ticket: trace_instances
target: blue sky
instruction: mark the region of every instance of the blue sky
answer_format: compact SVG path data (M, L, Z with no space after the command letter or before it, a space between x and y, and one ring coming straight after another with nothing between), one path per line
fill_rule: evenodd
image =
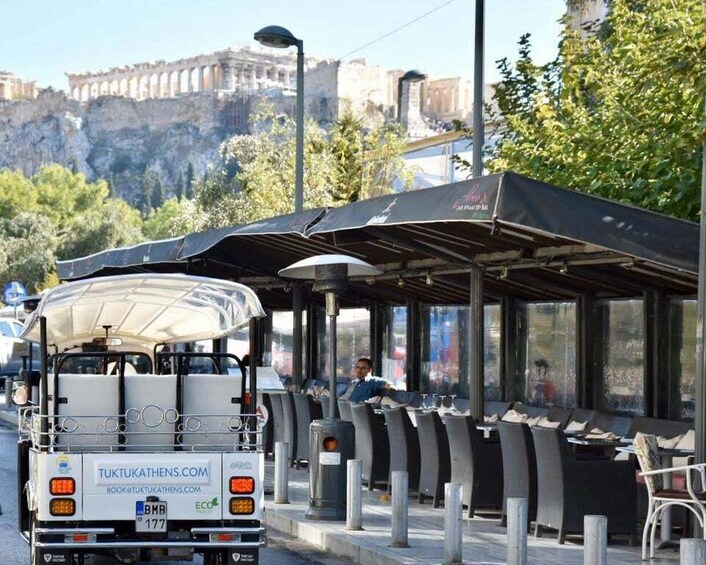
M252 43L252 34L263 26L273 24L285 26L304 41L306 54L328 58L340 58L432 10L437 10L386 38L346 58L363 57L386 68L418 69L436 78L448 76L472 76L474 10L475 0L357 0L353 3L328 0L102 0L0 0L0 12L3 24L0 36L0 70L8 70L24 78L35 79L41 87L67 88L66 72L78 72L159 59L170 60L223 49L232 45ZM557 21L565 10L566 0L486 0L486 83L497 78L494 61L505 56L514 58L517 52L516 43L522 33L531 32L537 60L544 62L555 55L560 27Z

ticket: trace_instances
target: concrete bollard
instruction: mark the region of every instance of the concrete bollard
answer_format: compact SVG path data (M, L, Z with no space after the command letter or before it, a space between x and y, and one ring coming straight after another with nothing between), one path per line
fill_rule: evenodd
M680 544L680 565L703 565L706 561L706 540L700 539L681 539Z
M444 503L445 507L445 520L444 565L458 564L462 564L462 484L458 483L446 483Z
M392 471L392 493L391 534L392 536L391 547L400 547L404 548L409 547L408 540L408 473L405 471Z
M346 529L351 530L362 530L362 460L347 460L347 495L346 518Z
M288 504L288 477L289 463L288 458L289 450L289 446L288 442L275 442L275 466L274 481L275 485L274 500L274 504Z
M527 499L523 498L508 498L507 503L507 565L527 565L527 542L528 520L528 506Z
M607 552L607 529L608 521L606 516L598 515L586 515L584 518L584 565L608 565Z

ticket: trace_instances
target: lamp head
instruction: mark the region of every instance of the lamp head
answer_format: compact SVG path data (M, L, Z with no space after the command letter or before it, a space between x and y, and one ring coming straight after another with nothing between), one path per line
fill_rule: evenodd
M425 80L428 76L416 70L410 70L400 77L400 81L417 82Z
M297 45L299 41L288 29L274 25L265 27L254 34L254 39L264 46L276 48L286 48Z

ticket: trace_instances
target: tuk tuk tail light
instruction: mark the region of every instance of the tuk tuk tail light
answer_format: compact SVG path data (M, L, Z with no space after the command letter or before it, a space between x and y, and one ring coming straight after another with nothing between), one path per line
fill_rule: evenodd
M230 483L229 488L231 494L250 494L254 493L255 489L255 479L251 477L240 476L230 477Z
M234 515L243 515L250 514L254 513L255 509L255 502L253 498L249 497L234 497L230 499L230 513Z
M50 481L50 491L51 495L73 495L75 492L75 480L72 478L52 478Z
M53 516L72 516L75 514L76 506L75 500L71 498L55 498L50 501L50 514Z

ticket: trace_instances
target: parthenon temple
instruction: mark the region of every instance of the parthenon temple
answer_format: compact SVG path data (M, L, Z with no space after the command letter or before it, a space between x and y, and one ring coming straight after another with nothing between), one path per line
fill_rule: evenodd
M181 94L199 92L250 92L275 87L289 89L296 89L296 53L256 47L240 47L170 62L160 61L111 68L105 71L101 70L95 73L68 73L70 97L83 103L105 95L125 96L139 100L151 98L171 98ZM313 60L306 59L305 66Z

